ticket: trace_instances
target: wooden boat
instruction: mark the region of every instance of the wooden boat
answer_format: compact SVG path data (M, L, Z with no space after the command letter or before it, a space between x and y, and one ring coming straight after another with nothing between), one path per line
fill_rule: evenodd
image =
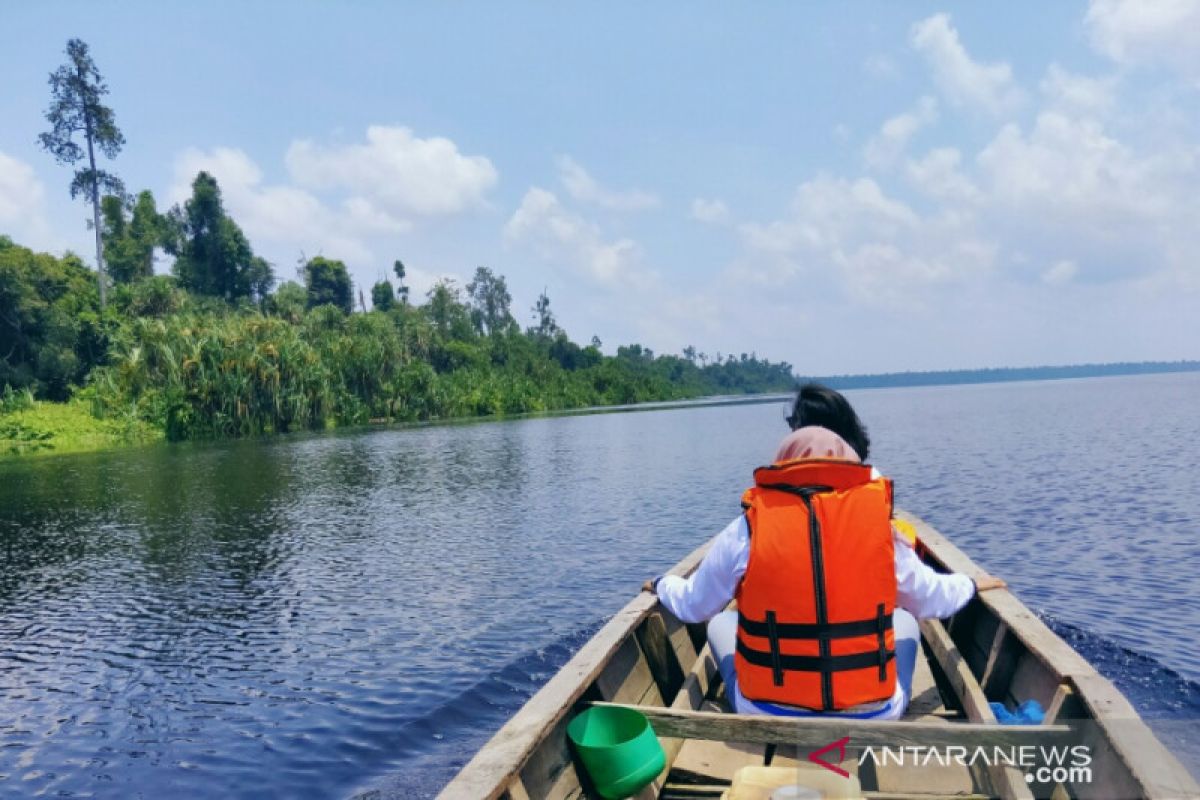
M1154 735L1124 696L1008 591L986 591L948 621L928 620L921 622L923 659L918 657L909 712L899 721L751 716L725 713L719 673L706 645L703 625L684 625L664 610L653 595L643 592L614 616L472 759L440 793L444 800L588 798L594 793L566 738L567 722L590 704L627 704L647 716L666 752L666 769L636 797L684 800L721 797L742 767L762 765L817 769L808 755L847 736L845 759L839 766L856 777L863 797L876 798L1170 798L1200 798L1199 784ZM1032 770L995 756L1021 746L1068 746L1085 745L1090 769ZM939 533L911 515L901 515L915 526L923 559L939 570L978 575L983 572ZM1038 700L1047 713L1040 725L999 725L988 701L1005 701L1010 708L1028 699ZM994 754L965 763L941 757L956 747ZM671 571L685 576L695 569L708 548L705 544ZM908 747L925 758L880 760L880 749Z

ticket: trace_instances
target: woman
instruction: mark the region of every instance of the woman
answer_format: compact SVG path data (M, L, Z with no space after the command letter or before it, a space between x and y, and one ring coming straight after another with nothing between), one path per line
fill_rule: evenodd
M685 622L708 621L709 642L726 684L729 701L737 713L796 715L824 713L883 719L899 719L908 705L919 642L918 618L951 616L978 592L1006 585L998 579L939 574L920 561L906 539L891 529L891 484L864 462L870 448L867 432L842 394L811 383L800 390L789 423L793 430L778 447L774 464L755 471L756 485L743 496L744 514L725 527L692 577L669 576L646 583L668 610ZM721 613L736 596L739 610Z

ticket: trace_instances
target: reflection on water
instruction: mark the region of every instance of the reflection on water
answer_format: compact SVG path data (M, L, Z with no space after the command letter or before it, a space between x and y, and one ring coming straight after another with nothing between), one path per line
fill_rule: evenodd
M0 795L65 794L117 797L330 797L380 785L401 796L429 795L647 576L668 567L738 514L739 491L785 431L783 404L699 408L171 447L0 464ZM1200 374L1047 383L852 392L875 439L875 462L897 479L902 505L929 518L1035 607L1053 609L1060 621L1175 669L1184 714L1200 715L1184 679L1200 680L1196 572L1195 455Z

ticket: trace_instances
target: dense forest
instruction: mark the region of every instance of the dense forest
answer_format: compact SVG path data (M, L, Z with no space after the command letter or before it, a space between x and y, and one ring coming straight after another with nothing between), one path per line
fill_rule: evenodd
M371 309L342 261L324 255L300 260L299 281L276 282L277 267L257 254L240 226L226 211L218 181L205 171L195 176L189 199L161 213L150 191L130 194L117 174L98 166L97 157L116 159L126 143L112 109L104 104L107 86L83 40L68 41L65 64L50 74L51 99L40 144L58 163L75 168L68 190L90 206L96 243L94 272L77 256L36 253L0 235L0 411L27 409L37 400L85 403L96 417L163 431L169 439L236 436L382 421L522 413L566 408L791 388L792 368L745 354L710 360L689 347L685 356L658 355L637 344L618 347L615 356L603 355L598 338L579 346L558 326L545 292L536 301L531 327L518 324L504 276L480 266L466 286L442 279L422 298L411 298L403 261L394 261L395 283L382 279L370 287ZM9 421L0 438L36 439L42 434ZM174 257L169 276L155 273L156 252Z
M0 382L11 406L14 394L57 401L82 398L98 416L148 422L174 439L225 437L389 420L407 421L490 414L506 414L729 393L786 390L794 384L791 366L744 355L703 360L689 348L689 356L657 355L638 344L618 346L616 356L602 355L598 339L578 345L557 325L546 294L536 302L534 324L524 329L516 322L504 278L481 266L465 288L448 279L435 285L420 304L409 301L400 260L395 265L397 283L381 281L372 287L372 311L354 311L354 292L344 263L320 257L305 261L304 284L288 281L271 291L271 267L253 255L235 223L223 214L216 182L203 173L196 181L203 198L188 200L180 217L193 219L184 240L171 243L177 254L173 275L151 275L148 258L153 249L139 244L134 224L122 224L120 205L107 204L103 226L112 278L107 305L100 308L95 273L70 253L63 258L34 252L0 236ZM137 260L121 261L115 253L133 253ZM195 217L205 211L216 216L203 222Z
M1040 380L1051 380L1200 371L1200 361L1157 361L1153 362L1128 362L1051 366L1011 367L972 369L827 376L815 379L833 388L846 389L929 386Z
M355 288L345 262L324 255L300 260L297 280L277 281L278 267L257 254L240 226L227 212L217 180L205 171L195 175L188 200L160 212L150 191L130 194L118 176L97 166L97 155L113 160L126 142L103 98L108 90L83 41L70 40L65 64L50 75L51 99L40 144L61 164L75 167L68 191L90 205L96 242L94 270L74 253L59 257L30 250L0 234L0 440L11 440L18 451L51 435L4 412L27 411L38 401L67 402L114 431L154 431L173 439L232 437L382 421L409 421L484 415L509 415L550 410L792 389L797 383L791 366L745 354L710 357L689 346L679 355L658 355L638 344L622 345L606 356L597 337L579 345L559 326L545 292L534 303L528 327L519 324L504 276L480 266L466 285L442 279L421 298L411 297L404 263L395 259L391 278ZM833 377L825 382L847 388L1060 377L1198 368L1200 364L1092 366ZM169 275L155 271L156 253L173 257Z
M175 439L246 435L388 420L404 421L492 414L513 414L586 406L789 389L795 384L791 366L744 355L709 361L688 348L688 356L658 355L637 344L618 347L615 357L602 354L598 339L581 347L558 326L546 295L537 299L533 324L523 330L516 321L505 279L482 266L465 287L444 279L419 304L409 301L402 262L395 262L396 282L382 280L372 288L373 310L355 310L353 286L343 262L317 256L303 264L304 284L288 281L272 290L271 267L253 254L235 222L224 215L216 182L203 173L196 181L196 194L174 215L135 226L118 203L106 203L103 230L112 281L106 306L101 310L95 273L73 254L59 259L0 239L0 379L10 406L16 396L62 401L73 397L86 401L99 417L145 421ZM169 245L177 254L173 276L150 272L150 242L139 242L140 232L161 228L179 237ZM138 204L150 209L145 192Z

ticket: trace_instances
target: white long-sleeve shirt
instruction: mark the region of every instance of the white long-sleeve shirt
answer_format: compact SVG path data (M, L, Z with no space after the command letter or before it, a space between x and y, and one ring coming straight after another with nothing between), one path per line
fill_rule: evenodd
M725 608L732 599L747 567L750 547L748 526L743 515L731 522L718 536L696 571L688 578L668 575L658 582L657 593L664 606L681 621L690 623L707 621ZM908 543L896 534L895 548L895 567L897 583L897 605L913 614L918 619L948 617L966 605L975 593L974 582L967 575L938 573L920 560Z

